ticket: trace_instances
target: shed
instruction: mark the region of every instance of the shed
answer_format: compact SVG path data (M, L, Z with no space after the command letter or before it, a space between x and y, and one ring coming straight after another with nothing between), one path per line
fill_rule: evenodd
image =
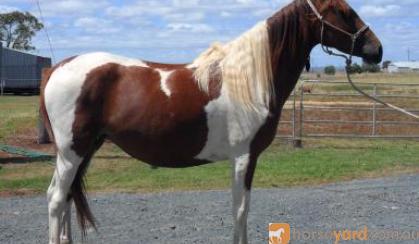
M22 93L26 92L35 93L39 93L40 84L42 72L42 69L51 67L51 58L39 56L18 50L3 47L0 41L0 79L4 92Z
M388 72L391 73L400 73L415 72L419 72L419 62L417 61L407 61L405 62L397 62L391 63L388 67Z

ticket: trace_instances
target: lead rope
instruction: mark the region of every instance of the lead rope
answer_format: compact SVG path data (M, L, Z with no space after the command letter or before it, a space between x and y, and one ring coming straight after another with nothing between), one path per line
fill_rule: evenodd
M372 100L378 103L391 108L406 115L410 116L416 119L419 119L419 116L404 109L389 103L383 101L379 99L368 94L355 85L350 76L350 72L349 71L350 65L346 65L345 70L348 81L353 88L355 90L359 93Z
M317 17L321 23L321 46L323 51L328 55L340 57L345 59L346 63L345 70L347 79L351 86L355 90L362 95L380 104L391 108L399 112L412 117L419 120L419 116L393 104L385 102L379 99L368 94L358 87L354 83L350 75L350 70L352 63L353 54L355 47L356 42L359 36L369 28L368 24L361 28L358 32L354 34L350 34L350 33L336 26L325 20L321 14L318 11L314 5L311 0L307 0L307 2L314 13ZM341 32L351 37L352 44L351 47L351 51L349 57L343 54L339 54L334 52L324 45L324 34L325 24L332 28Z

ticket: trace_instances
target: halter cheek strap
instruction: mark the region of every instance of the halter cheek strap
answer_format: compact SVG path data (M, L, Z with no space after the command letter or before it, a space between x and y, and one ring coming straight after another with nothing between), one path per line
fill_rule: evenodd
M324 19L324 18L317 9L311 0L307 0L307 2L313 12L321 23L321 44L323 51L330 55L341 57L345 58L348 65L352 64L353 51L354 53L355 45L357 40L365 31L369 29L369 25L365 25L354 34L348 32ZM336 53L329 49L329 47L325 46L324 43L324 33L325 25L326 25L350 37L352 43L351 46L351 50L348 58L346 55Z

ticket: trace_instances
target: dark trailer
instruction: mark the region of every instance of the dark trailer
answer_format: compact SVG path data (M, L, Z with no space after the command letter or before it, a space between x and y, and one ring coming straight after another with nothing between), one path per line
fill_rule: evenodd
M40 84L42 72L42 69L51 67L51 60L52 59L35 55L25 52L8 48L2 46L0 41L0 87L4 93L13 93L17 94L24 93L39 93Z

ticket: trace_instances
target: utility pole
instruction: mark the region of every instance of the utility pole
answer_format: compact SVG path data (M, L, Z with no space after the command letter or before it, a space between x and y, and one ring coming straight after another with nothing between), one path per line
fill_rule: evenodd
M408 47L407 52L408 56L408 60L410 63L410 48Z

